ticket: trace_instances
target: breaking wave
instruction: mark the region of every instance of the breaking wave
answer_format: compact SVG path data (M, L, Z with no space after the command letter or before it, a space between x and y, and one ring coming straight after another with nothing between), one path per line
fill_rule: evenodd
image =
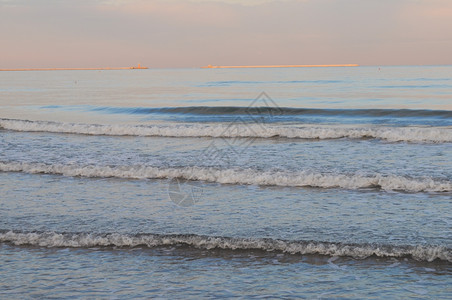
M425 117L448 118L452 118L452 111L442 110L421 110L399 109L327 109L305 108L275 107L215 107L199 106L197 107L175 107L159 108L159 112L170 113L198 114L221 115L225 114L254 115L270 114L273 115L291 115L306 116L310 115L321 116L347 116L380 117L393 117L397 118L412 117Z
M139 126L129 125L107 125L66 123L42 121L35 121L4 119L0 119L0 129L28 132L40 132L65 133L91 135L136 136L186 137L241 138L278 138L323 139L338 139L342 138L359 139L369 138L380 139L393 142L445 143L452 142L452 128L446 127L384 127L380 126L360 127L326 126L313 126L309 125L299 126L286 126L265 124L247 123L212 124L172 124Z
M143 234L131 235L115 233L98 234L88 233L25 232L0 231L0 242L18 245L27 245L43 247L87 248L96 247L117 247L124 248L173 246L182 245L205 250L218 249L245 251L250 250L260 250L272 252L280 252L305 255L309 254L329 256L343 256L363 259L372 256L394 258L408 257L420 261L430 261L439 260L452 262L452 249L442 246L427 245L407 246L399 246L379 244L353 244L311 241L293 241L265 238L240 238L186 234Z
M182 167L164 168L148 166L99 166L93 165L83 166L73 165L12 162L0 162L0 171L7 172L21 172L33 174L51 174L69 176L92 177L108 177L132 179L165 179L178 178L196 181L202 181L226 184L273 186L331 188L356 189L374 188L389 191L420 192L452 192L452 181L438 180L430 178L411 178L402 176L377 174L372 176L368 176L357 174L347 175L343 174L317 173L309 171L290 172L286 171L260 171L252 169L220 169L208 167Z
M285 116L342 116L365 117L382 117L405 118L433 117L436 118L452 118L452 111L444 110L423 110L401 109L329 109L307 108L273 107L268 106L260 107L220 106L199 106L177 107L163 107L159 108L137 107L105 107L99 106L89 109L93 111L101 111L111 113L146 114L159 113L180 114L203 115L247 115L256 116L260 115Z

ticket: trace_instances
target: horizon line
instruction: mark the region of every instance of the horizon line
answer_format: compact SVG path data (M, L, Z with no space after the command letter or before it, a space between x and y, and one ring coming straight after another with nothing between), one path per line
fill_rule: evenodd
M213 66L211 65L200 67L204 69L207 68L299 68L320 67L357 67L360 65L358 64L322 64L318 65L313 64L309 65L253 65L233 66Z
M139 63L138 66L124 67L103 67L83 68L85 67L80 68L68 67L70 68L65 67L59 68L14 68L0 69L0 71L52 71L73 70L129 70L144 69L148 69L148 67L141 66Z
M90 68L82 67L66 67L44 68L6 68L0 69L0 71L28 71L43 70L45 71L50 70L122 70L145 69L194 69L207 68L208 66L201 67L193 66L187 66L183 67L177 66L141 67L143 66L137 67L131 66L133 67L94 67ZM452 63L448 63L444 64L368 64L359 65L357 64L352 66L365 67L375 67L379 68L388 67L448 67L452 66ZM254 67L254 66L212 66L212 69L216 67L222 68L235 67L239 68ZM291 66L293 65L270 65L268 66L264 65L262 66L255 66L261 68L272 67L284 67ZM294 66L317 66L321 67L325 65L295 65ZM334 65L326 65L327 66L336 66Z

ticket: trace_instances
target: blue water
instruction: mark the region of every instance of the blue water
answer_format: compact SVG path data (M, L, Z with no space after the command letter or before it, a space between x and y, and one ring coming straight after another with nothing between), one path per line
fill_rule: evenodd
M0 296L7 298L55 297L112 298L140 297L145 298L251 297L286 298L419 298L448 299L452 293L452 90L452 66L432 67L241 69L190 69L156 70L0 72Z

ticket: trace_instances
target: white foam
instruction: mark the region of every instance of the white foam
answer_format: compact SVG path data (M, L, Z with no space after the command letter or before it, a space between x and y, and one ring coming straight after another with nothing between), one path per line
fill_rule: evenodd
M353 139L370 138L381 139L393 142L403 142L442 143L452 142L452 128L438 127L384 127L380 126L360 127L345 127L337 125L319 126L308 125L300 126L286 126L271 124L196 124L174 124L139 126L127 125L110 125L82 124L36 121L0 119L0 128L17 131L34 132L70 133L74 134L97 135L132 136L191 137L221 137L230 138L234 137L249 138L269 138L274 137L312 139L328 139L349 138Z
M391 190L411 192L452 192L452 182L435 180L427 177L415 179L393 175L387 176L379 174L368 176L357 174L325 174L306 171L293 172L285 171L259 171L252 169L223 169L196 167L166 168L160 168L149 166L104 166L90 165L86 166L53 164L10 162L0 162L0 171L7 172L21 172L34 174L39 173L69 176L94 177L110 177L136 179L163 179L178 178L227 184L274 186L332 188L354 189L371 188L380 188L384 190Z
M294 254L314 254L330 256L347 256L362 259L370 256L385 257L409 257L421 261L432 261L436 259L452 262L452 250L442 246L428 245L406 246L399 246L372 244L350 244L308 241L290 241L273 239L215 237L192 235L170 235L148 234L132 235L112 233L108 234L74 233L57 233L53 232L39 233L24 233L9 231L0 233L0 241L17 245L30 245L44 247L60 247L81 248L104 247L118 247L129 248L141 246L150 247L182 245L203 249L252 250L276 251Z

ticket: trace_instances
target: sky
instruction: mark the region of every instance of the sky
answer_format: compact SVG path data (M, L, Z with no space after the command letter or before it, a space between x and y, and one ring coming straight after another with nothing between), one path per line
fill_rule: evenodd
M55 67L127 67L139 63L151 68L187 68L214 65L326 64L395 65L433 65L452 64L452 0L0 0L0 68Z

